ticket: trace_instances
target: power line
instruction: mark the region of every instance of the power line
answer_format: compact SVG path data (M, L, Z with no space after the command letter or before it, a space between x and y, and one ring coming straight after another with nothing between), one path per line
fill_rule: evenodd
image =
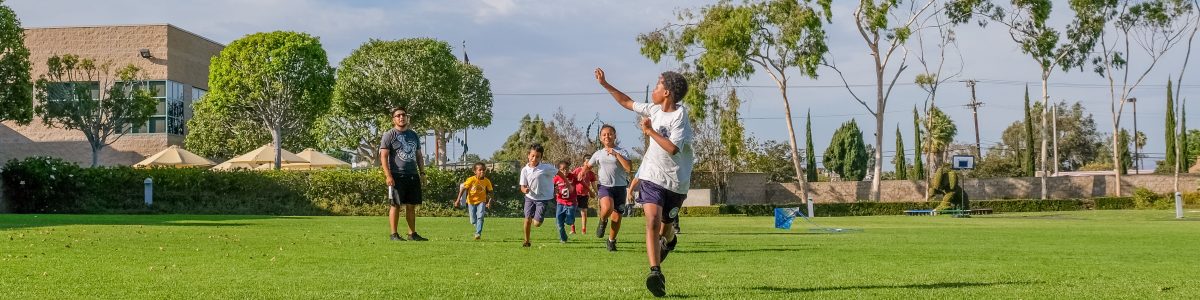
M576 96L609 95L609 92L508 92L504 93L493 93L494 96ZM982 84L1005 85L1013 86L1036 85L1040 86L1040 82L1021 81L1017 80L991 79L975 79L978 83ZM813 84L809 85L789 85L786 87L790 89L803 88L845 88L848 86L852 88L861 87L875 87L875 84L859 84L841 85L819 84ZM1046 85L1056 87L1089 88L1109 88L1108 84L1081 83L1061 82L1051 82ZM730 88L766 88L777 89L779 86L771 85L731 85ZM1166 84L1143 84L1139 87L1154 88L1165 88ZM1181 88L1200 88L1200 84L1180 84ZM913 86L917 83L909 83L899 82L894 85L903 86ZM627 92L626 94L642 95L647 93L638 91L639 92ZM711 87L710 89L725 88L723 87Z

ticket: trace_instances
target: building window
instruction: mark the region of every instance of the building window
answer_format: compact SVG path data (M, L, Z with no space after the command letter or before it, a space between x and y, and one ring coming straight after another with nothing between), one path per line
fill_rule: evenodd
M146 124L140 124L131 126L130 133L167 133L180 135L184 135L184 97L185 85L177 82L166 80L168 81L149 81L148 86L153 89L152 92L158 102L155 113Z
M203 97L207 94L206 90L194 87L192 89L191 98L190 100L194 103L201 101Z

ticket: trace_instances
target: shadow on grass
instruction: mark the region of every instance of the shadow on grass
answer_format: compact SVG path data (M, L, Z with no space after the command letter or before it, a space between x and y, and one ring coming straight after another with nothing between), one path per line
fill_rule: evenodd
M694 235L724 235L735 236L758 235L805 235L820 234L814 232L796 231L792 232L786 231L779 231L777 232L705 232L687 233Z
M944 282L942 283L919 284L897 285L871 285L849 286L817 287L800 288L764 286L749 288L759 291L789 293L808 292L831 291L854 290L885 289L953 289L973 287L981 287L1001 285L1024 285L1035 284L1039 282Z
M672 252L674 253L744 253L767 252L791 252L803 250L815 249L811 247L776 247L774 248L757 248L735 249L698 249L694 250L688 249L680 249Z
M238 221L276 219L306 219L310 217L282 216L243 215L76 215L54 214L0 214L0 230L40 227L80 225L127 225L160 226L205 227L232 227L257 225L252 223L242 222L229 222Z

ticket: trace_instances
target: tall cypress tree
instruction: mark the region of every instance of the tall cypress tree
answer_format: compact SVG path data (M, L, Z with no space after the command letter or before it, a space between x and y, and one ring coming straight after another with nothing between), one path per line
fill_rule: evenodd
M1181 99L1180 108L1180 128L1179 133L1181 156L1180 158L1181 162L1180 172L1187 173L1190 166L1194 164L1194 154L1189 151L1190 145L1193 141L1188 140L1186 120L1186 99Z
M1027 85L1025 89L1024 108L1024 114L1025 148L1021 155L1022 161L1021 165L1024 171L1024 175L1030 177L1034 176L1035 174L1034 136L1031 113L1029 90Z
M811 113L811 108L806 115L806 143L805 158L806 162L805 177L806 181L811 182L816 182L818 178L817 175L815 155L814 152L815 152L812 140Z
M1169 78L1167 86L1166 110L1165 127L1165 148L1166 155L1163 163L1159 165L1158 172L1173 172L1176 161L1176 131L1175 108L1173 100L1172 87L1172 83Z
M922 149L923 142L922 139L922 131L920 121L920 116L915 105L913 109L914 131L914 160L912 173L909 177L916 180L925 180L925 172L923 160L924 159Z
M896 131L896 156L894 157L895 165L895 172L897 180L905 180L909 177L907 177L908 168L907 164L906 157L902 135L898 125Z

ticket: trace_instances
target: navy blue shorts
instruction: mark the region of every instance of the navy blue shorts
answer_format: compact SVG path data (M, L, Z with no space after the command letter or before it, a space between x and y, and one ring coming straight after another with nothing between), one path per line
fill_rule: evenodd
M674 223L678 221L678 215L683 203L686 198L686 194L679 194L664 188L652 182L646 181L641 181L640 186L640 198L637 203L648 204L654 204L660 206L660 215L664 223Z
M624 213L624 208L627 198L627 186L618 186L612 187L600 185L598 187L597 196L602 202L605 197L609 197L611 200L611 207L619 213Z

